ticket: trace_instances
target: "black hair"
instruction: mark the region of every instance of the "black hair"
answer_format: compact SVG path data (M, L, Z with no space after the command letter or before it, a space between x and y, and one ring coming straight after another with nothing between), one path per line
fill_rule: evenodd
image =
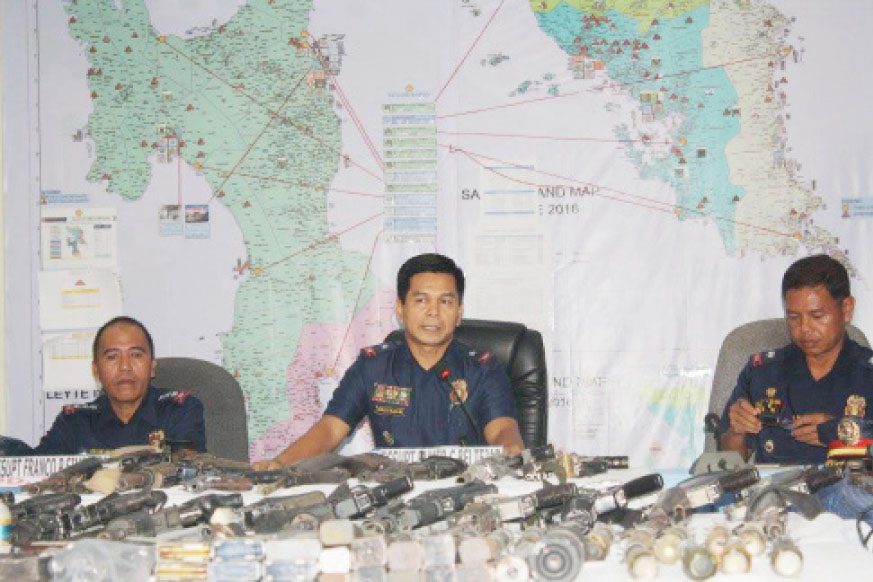
M398 271L397 280L397 296L403 304L410 289L410 282L413 276L420 273L444 273L451 274L455 280L459 302L463 302L463 297L465 286L465 280L463 272L452 259L443 255L431 253L414 256L407 260Z
M832 297L839 301L849 297L851 293L849 276L843 264L828 255L820 254L800 259L792 264L785 272L782 282L782 296L784 300L788 290L824 285Z
M139 321L131 317L125 316L118 316L113 318L100 327L95 336L93 341L92 350L93 360L97 362L98 356L99 343L102 336L107 329L117 324L125 324L134 326L140 329L146 338L149 348L151 359L154 359L154 344L152 336L143 324Z

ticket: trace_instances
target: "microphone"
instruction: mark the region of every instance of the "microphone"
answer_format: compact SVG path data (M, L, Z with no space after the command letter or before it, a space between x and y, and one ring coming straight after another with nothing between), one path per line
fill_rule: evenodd
M456 388L453 383L453 378L451 370L445 361L440 361L435 367L435 372L438 377L450 394L454 395L456 402L459 406L474 430L475 437L479 440L474 444L484 444L485 440L477 424L473 418ZM461 446L466 446L465 438L461 437L460 442Z
M720 439L725 430L722 424L720 416L715 413L710 412L705 416L704 421L705 432L713 433L716 443L717 451L721 451L721 444Z

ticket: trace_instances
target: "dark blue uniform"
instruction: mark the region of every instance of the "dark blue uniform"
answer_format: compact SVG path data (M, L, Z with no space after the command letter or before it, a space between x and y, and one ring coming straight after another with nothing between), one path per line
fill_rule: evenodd
M53 425L34 450L34 454L73 454L94 450L108 450L131 445L148 445L150 434L161 430L167 441L187 441L193 443L184 447L203 452L206 442L202 403L187 392L167 391L150 386L144 399L128 424L123 424L111 408L108 397L104 394L88 404L77 406L67 406L57 417Z
M334 393L325 413L339 418L353 428L367 415L377 447L425 447L460 444L462 440L471 445L478 442L475 431L459 406L452 403L445 383L437 376L436 367L426 370L421 367L410 352L405 341L365 348L344 376ZM508 378L503 368L489 352L477 352L453 339L443 359L450 369L452 379L480 430L497 417L515 417L515 408Z
M753 355L739 376L738 382L723 412L722 419L724 426L729 426L729 408L738 398L745 398L753 405L765 411L772 411L776 417L789 422L794 415L822 412L832 415L834 419L818 426L819 439L826 446L837 438L836 423L844 415L848 397L854 395L864 398L869 405L865 417L873 419L873 351L858 344L847 337L832 370L818 381L814 380L807 366L803 352L793 343L780 349ZM746 446L755 453L756 463L822 463L826 460L827 448L808 445L795 440L788 429L776 426L766 426L756 435L746 435Z

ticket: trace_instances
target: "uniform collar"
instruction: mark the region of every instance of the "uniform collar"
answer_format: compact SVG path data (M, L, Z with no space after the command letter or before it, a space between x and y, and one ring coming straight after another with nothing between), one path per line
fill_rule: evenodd
M405 335L402 344L402 351L403 357L407 359L409 363L415 366L422 371L426 373L433 371L436 366L426 371L418 362L411 352L407 341ZM454 350L459 341L453 337L450 343L447 347L442 359L446 362L451 365L455 363Z
M846 369L854 361L859 350L860 346L846 335L844 338L843 344L836 360L831 370L824 376L819 381L829 377L834 373ZM792 342L789 347L789 359L795 359L798 365L790 367L806 372L804 373L811 378L811 374L804 354L798 346Z
M156 425L157 421L156 404L158 396L158 390L149 385L145 397L136 411L128 424L132 424L137 419L141 419L152 425ZM119 425L124 426L111 407L108 396L104 393L100 395L96 401L100 412L100 424L106 424L116 423Z

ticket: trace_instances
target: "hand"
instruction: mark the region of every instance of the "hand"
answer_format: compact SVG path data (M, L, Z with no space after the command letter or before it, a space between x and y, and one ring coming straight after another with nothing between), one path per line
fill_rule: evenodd
M819 439L817 429L819 425L833 419L833 416L825 413L813 413L794 416L793 427L791 434L793 438L806 444L817 446L825 446Z
M252 464L253 470L258 471L277 470L282 468L281 463L274 459L264 460L258 461Z
M732 404L729 410L730 431L736 434L756 434L762 430L762 424L759 418L759 411L750 404L748 400L744 398L740 398Z

